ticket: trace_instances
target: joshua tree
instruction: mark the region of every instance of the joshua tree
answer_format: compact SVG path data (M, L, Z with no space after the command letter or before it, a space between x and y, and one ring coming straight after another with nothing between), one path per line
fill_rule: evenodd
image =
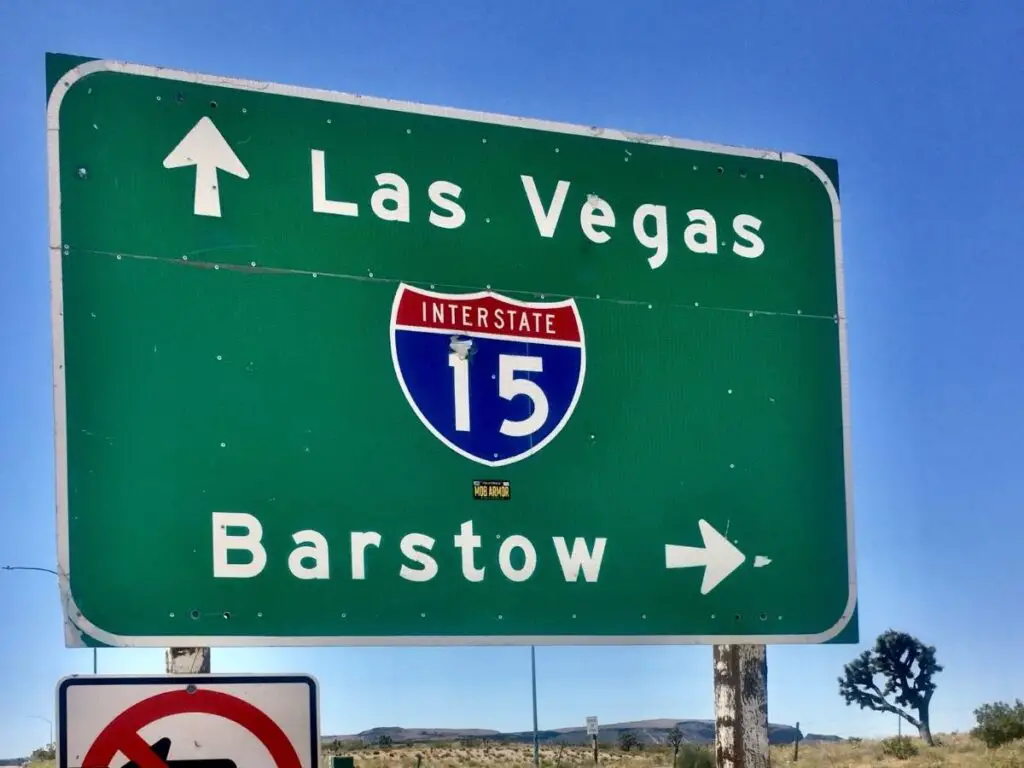
M890 712L905 720L918 730L920 736L929 746L934 744L930 729L929 708L935 685L932 680L934 674L944 669L936 662L934 646L927 646L907 633L889 630L878 636L873 650L864 652L844 667L844 676L838 679L840 693L849 705L854 704L880 712Z
M682 734L678 726L673 726L668 733L667 736L668 743L673 747L673 760L672 765L675 766L677 761L679 749L682 742Z
M634 747L638 747L639 743L637 737L634 733L628 731L624 731L619 734L618 739L619 747L624 751L629 751Z

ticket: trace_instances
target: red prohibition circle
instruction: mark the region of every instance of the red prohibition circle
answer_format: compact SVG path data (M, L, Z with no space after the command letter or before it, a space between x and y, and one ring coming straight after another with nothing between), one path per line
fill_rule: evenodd
M80 768L109 768L114 757L119 751L140 768L167 768L166 764L150 748L138 732L144 727L161 718L177 714L204 714L218 716L234 722L254 734L269 752L277 768L302 768L301 761L288 737L270 717L250 703L226 693L204 689L189 691L181 689L159 694L136 703L118 715L100 732L87 752Z

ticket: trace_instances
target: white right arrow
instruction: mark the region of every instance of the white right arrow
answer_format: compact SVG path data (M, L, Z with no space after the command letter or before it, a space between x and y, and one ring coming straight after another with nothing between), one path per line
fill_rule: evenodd
M203 116L162 162L167 169L191 166L195 166L194 215L221 217L221 210L218 183L218 169L244 179L249 179L249 173L210 118Z
M703 548L678 545L665 545L666 569L704 566L704 571L700 594L707 594L719 584L743 563L746 558L744 554L705 520L701 519L698 523L704 544Z

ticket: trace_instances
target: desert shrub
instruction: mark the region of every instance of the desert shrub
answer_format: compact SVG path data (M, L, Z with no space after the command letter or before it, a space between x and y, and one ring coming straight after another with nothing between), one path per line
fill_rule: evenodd
M910 737L904 736L898 736L882 740L880 745L883 755L901 760L906 760L916 756L919 752L919 748Z
M680 746L678 757L676 764L676 768L715 768L715 758L710 748L702 746L687 743Z
M30 759L34 762L49 761L55 759L55 745L51 743L43 747L40 747L32 751Z
M618 735L618 744L620 749L624 751L630 751L633 747L638 747L639 743L637 737L633 732L625 731Z
M1024 702L1018 699L1013 705L1005 702L999 702L983 705L973 711L978 725L971 730L971 736L980 740L988 747L997 747L1019 739L1024 739Z

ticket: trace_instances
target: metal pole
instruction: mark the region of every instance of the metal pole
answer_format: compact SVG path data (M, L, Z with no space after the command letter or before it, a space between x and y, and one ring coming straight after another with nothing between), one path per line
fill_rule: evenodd
M537 700L536 667L535 646L531 645L531 672L532 694L533 734L533 765L538 768L540 764L539 753L538 717Z
M40 720L47 723L49 725L50 733L50 738L48 743L48 747L54 745L54 729L53 722L49 719L41 716L33 715L29 715L31 718Z
M18 566L4 565L0 569L10 571L34 571L47 573L60 577L57 571L49 568L29 566ZM93 674L97 674L98 668L98 662L97 647L92 647L92 670Z

